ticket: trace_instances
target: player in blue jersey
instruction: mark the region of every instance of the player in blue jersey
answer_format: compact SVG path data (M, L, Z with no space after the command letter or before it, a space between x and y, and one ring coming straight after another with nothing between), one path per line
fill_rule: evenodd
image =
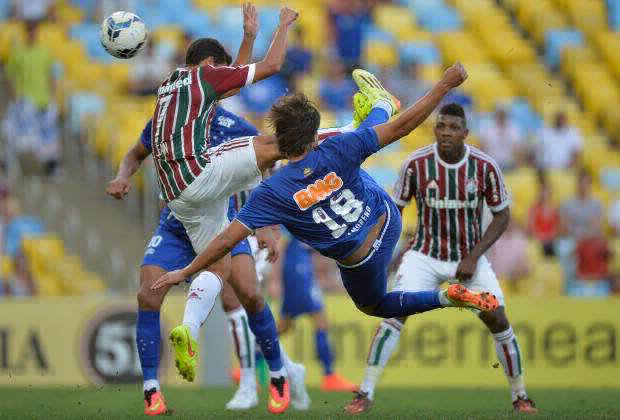
M141 266L141 285L138 295L139 306L136 338L141 365L143 370L146 410L153 406L157 407L156 403L159 398L163 401L157 376L159 361L160 322L159 311L167 290L159 293L153 293L149 286L163 273L183 267L196 256L189 238L183 225L175 218L167 207L163 207L160 216L159 224L147 246ZM225 281L222 292L222 305L227 317L230 330L234 340L234 346L241 368L240 387L227 405L228 409L250 409L258 403L254 367L255 339L248 326L247 316L232 288ZM116 198L122 198L130 189L129 178L137 169L140 164L152 151L150 138L152 121L149 121L142 133L139 142L128 152L119 171L119 176L108 186L108 192ZM258 134L256 128L241 118L221 108L217 108L211 125L212 139L217 144L239 137ZM239 243L231 252L231 276L255 279L254 261L248 240ZM237 216L232 197L228 216L231 221ZM268 238L261 238L261 242L269 242Z
M320 122L320 113L302 93L283 97L272 107L270 118L276 137L260 136L253 139L258 168L265 167L282 158L288 158L288 164L258 186L236 219L220 234L186 268L165 274L153 285L153 289L180 283L188 276L199 272L227 255L234 246L260 227L282 224L293 236L330 258L338 261L344 286L358 308L366 314L385 318L410 315L447 306L465 306L487 311L497 308L497 299L488 293L473 293L461 285L452 285L445 291L405 292L387 292L387 269L401 232L401 222L398 208L387 193L369 176L359 168L365 159L382 148L407 135L427 118L449 91L463 83L467 75L462 65L457 64L447 69L442 78L428 93L393 120L372 128L364 128L332 138L318 146L317 132ZM374 108L372 112L380 112L392 107L389 102L377 100L385 104Z
M358 389L356 385L334 371L332 366L333 362L333 355L328 338L328 322L324 307L322 292L315 279L314 256L315 252L308 246L293 237L286 245L282 258L281 280L282 288L282 297L281 316L278 323L278 332L280 337L293 328L297 318L303 315L307 315L311 318L315 332L315 348L316 356L323 368L323 378L321 386L322 391L354 391Z

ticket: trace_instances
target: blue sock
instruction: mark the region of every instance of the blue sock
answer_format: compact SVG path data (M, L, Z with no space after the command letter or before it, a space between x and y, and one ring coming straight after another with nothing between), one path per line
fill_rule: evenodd
M371 111L367 116L362 122L358 128L358 129L362 129L372 127L386 122L390 119L388 113L385 109L374 107Z
M439 300L438 291L424 291L420 292L390 292L385 294L376 306L373 315L384 318L388 318L403 317L432 310L442 307Z
M138 310L136 330L136 339L138 352L143 374L144 380L157 380L157 373L160 357L160 311L152 311Z
M319 359L323 366L324 371L324 375L329 375L333 373L332 369L332 365L333 359L327 335L327 330L317 329L315 332L315 341L317 358Z
M268 305L266 303L263 310L255 314L247 313L250 328L254 334L257 342L269 367L272 372L283 370L283 364L280 355L280 348L276 325L273 315Z

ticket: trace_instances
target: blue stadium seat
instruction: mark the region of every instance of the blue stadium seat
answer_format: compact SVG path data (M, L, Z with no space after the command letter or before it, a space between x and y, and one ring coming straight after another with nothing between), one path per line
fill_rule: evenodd
M400 56L402 62L413 62L421 64L428 64L441 63L441 59L440 54L434 43L426 41L414 41L400 45Z
M11 0L0 0L0 20L4 20L7 19L10 13L11 9Z
M576 30L556 29L547 32L546 37L546 56L547 64L553 68L558 68L560 63L562 50L569 45L583 45L584 40L582 33Z
M394 42L394 37L389 33L373 24L370 24L365 26L363 33L365 40L370 40L388 43Z
M195 11L190 14L188 14L180 24L186 32L190 34L192 38L203 36L210 36L209 33L213 24L209 15L205 12L201 10L202 11Z
M420 26L432 32L438 32L455 31L461 29L463 25L462 19L459 13L451 7L446 5L442 0L408 0L408 5L414 11Z
M112 57L108 55L102 47L100 41L100 25L93 23L83 23L71 26L69 33L71 37L80 40L84 45L89 56L103 60L108 60Z
M615 30L620 30L620 0L607 0L608 17L610 26Z
M530 104L527 100L523 100L517 99L510 104L509 110L511 119L522 128L522 130L528 132L523 134L536 132L540 128L542 127L543 121L541 117L533 110Z

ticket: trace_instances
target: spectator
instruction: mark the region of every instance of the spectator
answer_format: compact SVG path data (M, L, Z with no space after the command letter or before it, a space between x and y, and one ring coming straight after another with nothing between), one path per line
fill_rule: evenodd
M495 112L494 119L481 127L480 136L481 148L497 161L502 170L507 171L515 168L519 163L524 147L524 138L517 125L510 120L506 108L502 106L498 106Z
M595 221L603 219L603 208L601 202L591 195L591 178L586 172L580 172L577 182L577 192L575 197L564 202L560 207L560 235L555 242L555 252L564 271L567 287L577 279L576 262L574 258L577 241L585 234Z
M350 72L354 68L359 66L361 59L363 32L364 25L370 22L370 14L368 9L362 0L331 0L329 10L329 16L331 43L336 46L337 54Z
M620 237L620 198L617 198L611 205L609 210L608 221L609 225L612 229L613 233L616 237Z
M284 65L280 73L280 75L285 79L290 91L294 90L295 79L301 75L308 74L312 72L312 63L313 59L312 52L305 46L303 29L300 25L295 28L295 37L290 48L288 49Z
M577 264L577 280L567 286L568 295L574 296L589 297L602 297L611 294L610 274L609 265L612 255L607 238L603 235L600 220L595 219L586 229L583 235L578 239L575 253Z
M326 77L321 81L320 88L320 98L323 106L327 109L333 111L343 111L351 108L351 100L355 90L355 86L352 80L346 76L345 69L341 62L335 61L327 68Z
M166 59L157 54L154 47L153 42L148 42L143 53L134 58L130 75L131 81L130 88L131 92L137 95L148 96L155 94L159 86L173 68L172 63Z
M29 22L39 22L48 18L53 11L53 0L15 0L15 15L18 20Z
M587 232L595 220L604 220L603 207L600 201L591 195L592 186L592 181L590 176L584 172L580 172L577 182L577 192L576 197L565 201L561 206L560 210L561 230L567 236L577 239Z
M559 210L553 203L551 199L551 192L549 186L543 182L540 187L539 194L537 199L529 211L528 226L529 233L535 238L541 242L543 253L546 257L551 257L555 255L554 248L554 242L558 234L560 223L560 214Z
M13 150L20 151L31 150L43 166L46 174L51 175L56 172L60 156L60 151L58 121L58 111L53 99L54 95L54 68L55 64L50 51L44 44L36 41L37 31L37 24L31 22L27 24L27 33L25 45L12 49L6 66L6 73L15 101L9 106L3 126L4 132L11 144Z
M497 241L491 249L488 254L489 259L497 275L508 282L508 286L513 292L518 290L518 283L529 274L530 270L527 254L527 247L528 241L525 232L513 221L511 221L506 231Z
M536 140L535 153L536 163L539 169L565 169L574 167L578 164L579 158L582 148L582 139L577 128L568 125L567 116L562 110L555 114L554 123L553 127L544 127L539 133Z

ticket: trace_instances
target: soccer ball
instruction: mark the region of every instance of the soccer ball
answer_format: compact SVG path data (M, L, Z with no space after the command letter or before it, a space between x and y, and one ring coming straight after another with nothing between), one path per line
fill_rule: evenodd
M128 59L133 57L142 49L146 42L148 37L148 32L144 23L138 16L130 12L122 11L118 11L103 20L100 36L101 44L108 53L115 57L123 59Z

